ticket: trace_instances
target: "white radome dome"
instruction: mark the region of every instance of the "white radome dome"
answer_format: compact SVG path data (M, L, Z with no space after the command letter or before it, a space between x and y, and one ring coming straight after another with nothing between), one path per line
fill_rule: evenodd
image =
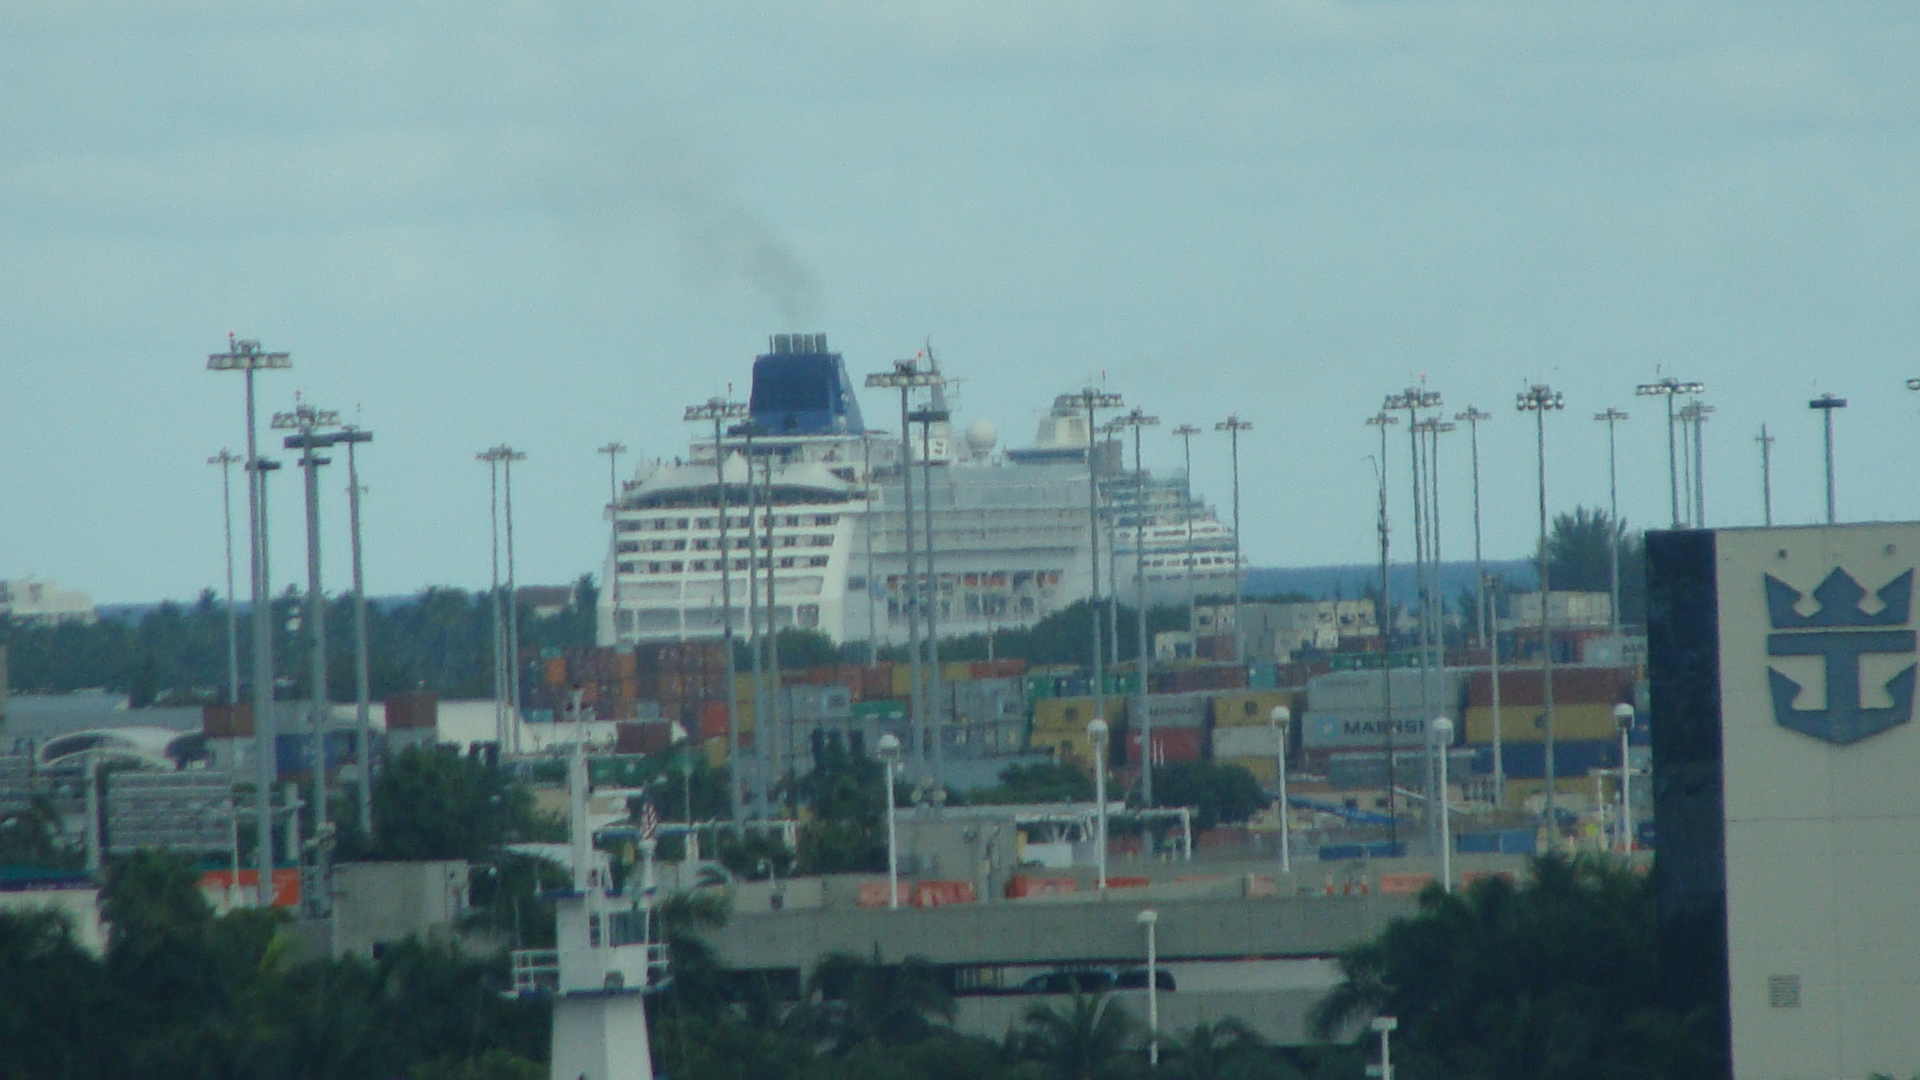
M997 443L997 429L989 420L977 419L970 423L965 430L966 442L974 457L981 457L987 455Z

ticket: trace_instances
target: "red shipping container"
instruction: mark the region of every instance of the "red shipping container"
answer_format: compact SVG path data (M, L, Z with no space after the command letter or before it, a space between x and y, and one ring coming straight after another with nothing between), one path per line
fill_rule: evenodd
M670 723L663 721L621 722L616 725L616 752L623 754L651 754L663 751L671 746L672 733Z
M1153 759L1156 764L1198 761L1204 759L1207 743L1205 728L1155 728L1152 733L1154 753ZM1137 731L1129 734L1127 742L1127 761L1141 761L1141 735Z
M698 710L699 738L725 738L728 732L728 711L726 702L719 700L706 700L699 703Z

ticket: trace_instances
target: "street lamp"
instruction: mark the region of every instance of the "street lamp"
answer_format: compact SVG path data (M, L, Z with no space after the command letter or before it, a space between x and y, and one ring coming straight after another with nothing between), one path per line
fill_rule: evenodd
M1544 459L1544 417L1547 412L1565 409L1564 395L1543 384L1535 384L1517 394L1516 406L1519 411L1534 413L1536 421L1539 534L1539 574L1541 621L1544 721L1544 808L1550 829L1558 828L1556 820L1553 666L1550 608L1550 586L1547 555L1547 508Z
M927 703L922 674L919 629L921 589L918 574L914 522L910 396L913 390L938 384L941 378L937 372L919 369L916 359L895 360L891 370L869 374L864 381L867 388L899 389L901 405L901 440L899 464L902 497L905 576L903 598L908 634L908 653L911 685L909 727L912 744L910 757L918 767L926 755Z
M1390 845L1398 849L1397 776L1392 717L1392 623L1389 587L1389 565L1390 543L1387 492L1387 428L1399 420L1384 409L1365 421L1366 425L1380 428L1381 448L1377 464L1378 497L1377 502L1377 529L1379 556L1379 594L1376 623L1381 642L1382 664L1381 693L1382 698L1381 723L1383 729L1386 761L1386 800Z
M1141 910L1136 917L1137 923L1145 929L1146 943L1149 1038L1149 1065L1157 1068L1159 1061L1159 1049L1158 1042L1159 1020L1157 1002L1157 973L1158 965L1157 942L1157 911L1149 908Z
M1377 1077L1381 1080L1393 1080L1394 1072L1391 1062L1391 1050L1390 1039L1391 1033L1397 1029L1397 1018L1392 1016L1377 1016L1370 1023L1370 1029L1378 1035L1379 1054L1380 1060L1378 1064L1366 1066L1366 1076Z
M1619 524L1618 507L1616 435L1617 424L1630 418L1628 413L1611 406L1603 412L1594 414L1594 420L1606 423L1608 428L1610 500L1608 541L1610 558L1611 628L1615 635L1619 635L1620 627Z
M262 909L272 906L273 818L271 794L276 778L275 738L277 725L273 713L273 676L270 587L266 527L266 472L278 465L260 457L257 444L254 372L291 369L289 352L263 350L258 340L238 340L230 333L228 352L208 355L207 369L217 371L239 370L245 375L246 465L248 476L249 539L251 560L252 682L257 787L256 816L258 873L257 902Z
M1417 411L1423 408L1439 408L1442 404L1442 394L1419 387L1409 387L1400 393L1386 396L1383 400L1383 413L1404 409L1408 412L1412 509L1415 555L1415 578L1417 645L1419 654L1420 688L1423 711L1426 703L1431 644L1429 636L1430 624L1428 606L1430 602L1426 562L1428 546L1426 535L1427 522L1423 507L1425 485L1420 446L1421 422ZM1384 466L1384 434L1383 428L1383 470Z
M1276 706L1270 711L1269 719L1276 745L1277 789L1277 809L1280 844L1281 872L1289 875L1291 871L1290 842L1290 822L1287 791L1287 747L1291 716L1290 709L1285 706Z
M1615 705L1613 713L1620 735L1620 792L1621 814L1621 851L1629 856L1634 848L1630 778L1631 772L1629 761L1629 737L1635 722L1635 710L1633 705L1623 702Z
M1238 462L1238 444L1240 432L1252 429L1251 422L1240 420L1235 412L1225 420L1214 424L1214 431L1226 431L1230 435L1232 471L1232 498L1234 574L1234 636L1236 664L1245 664L1245 649L1242 616L1244 566L1242 557L1243 543L1241 532L1239 469Z
M1677 415L1684 425L1691 428L1691 457L1693 473L1692 487L1694 502L1693 514L1695 526L1705 527L1703 451L1703 425L1708 415L1716 411L1715 407L1698 401L1693 401L1680 409ZM1686 433L1683 427L1683 440Z
M1109 729L1104 719L1097 714L1087 725L1086 730L1095 766L1097 836L1096 840L1097 888L1104 892L1107 887L1107 835L1106 760Z
M1809 407L1821 411L1823 416L1825 444L1826 522L1833 525L1836 520L1833 443L1833 410L1847 406L1847 400L1827 393L1809 402Z
M1452 838L1450 826L1450 803L1448 795L1448 753L1454 733L1454 724L1445 716L1438 716L1429 725L1430 745L1436 759L1438 782L1437 790L1442 886L1444 891L1451 892L1452 886L1451 861Z
M744 819L738 772L741 763L739 731L736 721L737 672L733 646L731 575L732 552L730 546L723 427L726 421L746 416L749 408L745 403L733 402L721 397L714 397L701 404L685 407L684 420L690 422L710 421L713 425L713 447L716 475L716 496L722 602L722 636L726 683L725 692L730 775L728 782L729 810L737 827ZM747 480L751 486L751 465Z
M898 770L901 748L900 740L891 733L885 733L878 740L877 749L884 768L883 796L887 827L889 891L889 908L895 909L899 908L899 880L897 831L893 789L896 774Z
M1666 398L1669 444L1670 495L1673 528L1679 528L1682 524L1678 482L1678 468L1675 423L1676 418L1674 398L1679 395L1696 395L1706 392L1705 384L1701 382L1686 382L1670 377L1651 383L1637 385L1636 394L1640 396L1658 396Z
M518 750L518 714L520 695L517 604L511 486L511 470L514 462L525 460L526 454L502 443L475 456L486 462L498 483L494 489L494 607L496 650L496 731L502 755ZM504 499L504 520L506 543L505 607L503 616L501 583L499 577L499 535L502 495Z
M605 584L610 592L610 617L611 625L610 644L617 648L621 643L620 626L621 603L619 573L619 525L618 518L619 502L617 468L618 455L625 453L627 448L615 440L596 449L598 453L606 454L609 462L609 505L611 574Z

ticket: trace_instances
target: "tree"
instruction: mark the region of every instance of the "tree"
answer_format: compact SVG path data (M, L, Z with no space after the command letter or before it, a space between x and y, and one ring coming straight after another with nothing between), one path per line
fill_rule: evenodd
M1482 879L1463 892L1447 893L1433 886L1421 895L1416 916L1393 922L1380 937L1345 949L1338 961L1344 980L1316 1009L1315 1028L1323 1039L1340 1036L1371 1014L1397 1015L1396 1056L1409 1077L1554 1077L1558 1080L1684 1079L1715 1074L1706 1013L1676 1014L1662 1002L1655 937L1654 891L1650 880L1606 861L1547 856L1534 861L1530 881L1518 886L1500 878Z
M1203 1022L1162 1042L1163 1067L1156 1076L1165 1080L1306 1080L1299 1070L1276 1055L1254 1031L1239 1019L1229 1018L1215 1023Z
M800 829L797 867L801 874L871 872L885 868L886 849L882 798L886 779L883 764L865 755L854 753L830 742L816 760L816 769L792 782L792 797L811 809L813 817Z
M1545 545L1549 584L1558 591L1611 592L1611 545L1618 550L1620 570L1622 622L1644 624L1645 575L1644 534L1628 532L1624 519L1616 522L1605 510L1580 506L1572 513L1556 515Z
M1002 771L999 786L968 792L965 802L975 804L1028 804L1092 800L1095 794L1094 782L1089 772L1069 763L1040 762L1028 765L1012 765Z
M377 859L461 859L478 863L507 840L558 839L559 825L536 816L528 789L510 781L504 770L447 746L410 749L393 758L377 778L373 791L374 819L378 825L370 856Z
M814 1029L829 1053L841 1053L867 1043L898 1047L928 1038L954 1017L954 1001L940 983L937 967L922 957L908 957L896 964L882 963L877 954L870 959L847 953L830 953L819 960L807 983L806 995L814 1001Z
M1037 1004L1024 1013L1018 1026L1009 1034L1009 1047L1016 1056L1047 1066L1061 1080L1107 1080L1131 1072L1129 1054L1135 1042L1139 1024L1116 1003L1111 995L1075 993L1063 1011L1046 1004Z
M1195 807L1193 824L1196 829L1209 829L1218 825L1244 822L1271 800L1251 772L1242 766L1208 762L1178 762L1154 767L1154 802L1159 807Z

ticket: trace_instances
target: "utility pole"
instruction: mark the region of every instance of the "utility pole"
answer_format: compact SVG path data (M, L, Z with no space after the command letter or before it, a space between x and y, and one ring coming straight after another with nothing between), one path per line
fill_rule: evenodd
M1089 497L1091 650L1091 687L1093 720L1105 728L1105 697L1101 639L1101 622L1102 608L1099 577L1099 473L1096 414L1098 409L1125 407L1121 395L1102 391L1091 386L1068 398L1077 402L1086 415L1087 454ZM1103 751L1096 751L1097 759Z
M1134 512L1136 573L1135 577L1138 684L1135 695L1135 703L1139 716L1138 726L1142 757L1141 794L1143 803L1150 808L1155 805L1152 782L1153 752L1152 737L1153 729L1148 688L1150 658L1147 627L1147 608L1144 531L1147 512L1147 475L1142 462L1142 428L1160 423L1158 417L1148 415L1137 405L1131 411L1116 418L1114 423L1133 432L1134 452L1134 486L1136 497Z
M230 333L228 352L208 355L207 370L239 370L245 375L246 467L248 472L249 538L251 553L252 685L255 736L257 864L258 868L257 905L265 909L272 904L273 841L272 791L277 778L276 745L277 724L273 712L274 676L271 630L271 604L266 521L266 473L279 466L258 454L254 378L256 371L291 369L289 353L263 351L258 340L237 340Z
M363 568L361 519L361 497L364 492L358 480L356 444L372 441L372 433L348 424L334 439L347 446L349 471L349 507L354 601L355 637L356 727L360 769L360 823L370 840L375 833L371 794L375 761L371 739L369 654L367 628L367 612Z
M225 539L225 566L227 593L226 615L227 619L228 689L227 701L230 711L230 724L237 720L237 708L239 700L238 620L235 596L235 565L232 532L231 465L247 460L223 447L220 453L208 459L208 464L221 466L222 472L223 508Z
M1610 490L1608 543L1610 560L1611 630L1617 636L1621 629L1621 598L1619 564L1620 525L1618 507L1616 433L1618 423L1630 419L1629 413L1610 406L1606 411L1594 415L1595 421L1607 423L1609 452L1609 484Z
M490 478L490 523L491 533L490 626L496 746L503 755L508 745L506 714L505 651L500 591L499 494L499 471L500 459L496 448L477 453L475 459L489 464Z
M1398 418L1383 410L1366 420L1367 426L1379 427L1381 446L1375 465L1378 483L1377 526L1379 557L1379 597L1376 622L1381 642L1382 727L1384 734L1386 777L1386 800L1390 845L1398 850L1397 783L1391 680L1392 671L1391 604L1389 593L1389 525L1387 491L1387 428L1398 422Z
M1763 488L1763 502L1764 524L1768 527L1773 527L1773 516L1771 492L1771 448L1776 439L1768 433L1767 425L1763 422L1759 436L1755 438L1761 449L1761 465Z
M921 426L921 460L926 577L925 614L927 658L925 667L932 774L937 784L944 784L945 697L942 687L938 633L940 594L939 578L935 565L935 538L933 506L931 428L934 423L946 423L951 417L944 400L944 383L929 349L928 370L935 380L930 385L930 401L927 407L913 411L908 418Z
M1479 642L1482 648L1488 648L1493 708L1492 741L1495 805L1504 807L1504 772L1500 699L1498 644L1497 630L1489 608L1488 578L1485 570L1482 546L1482 514L1477 429L1480 422L1492 419L1493 415L1470 405L1465 411L1456 414L1456 421L1468 423L1470 433L1474 519L1474 544L1476 575L1476 601Z

